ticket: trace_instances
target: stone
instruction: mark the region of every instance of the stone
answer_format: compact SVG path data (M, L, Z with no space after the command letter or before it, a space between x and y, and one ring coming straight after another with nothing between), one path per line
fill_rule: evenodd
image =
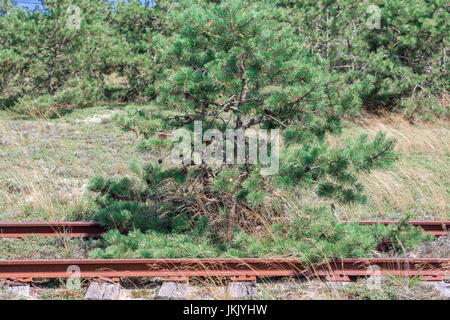
M89 286L86 292L84 299L89 300L101 300L103 297L104 292L104 288L100 283L96 282L92 282Z
M161 287L156 297L157 300L182 300L186 299L188 291L188 283L186 282L164 282Z
M120 285L117 283L110 283L106 282L102 283L96 282L92 282L88 288L85 295L85 300L118 300L120 293Z
M16 296L23 297L30 297L30 286L28 285L15 285L7 288L6 291Z
M228 286L228 295L233 298L235 299L239 299L248 298L253 299L256 295L255 281L236 281L234 282L230 282Z
M443 281L439 281L435 283L436 290L437 289L441 294L441 296L445 297L450 298L450 283Z
M103 300L117 300L119 299L120 291L120 285L115 283L104 283L105 287L103 296Z

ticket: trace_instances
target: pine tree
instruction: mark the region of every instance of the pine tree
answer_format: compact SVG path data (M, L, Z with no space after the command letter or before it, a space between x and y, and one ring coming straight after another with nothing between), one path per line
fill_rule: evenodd
M112 70L127 80L128 86L120 96L120 100L125 101L144 101L153 100L156 95L154 84L157 75L161 72L159 62L159 56L156 49L155 40L158 35L170 36L172 29L170 20L166 19L168 13L175 6L172 1L160 1L153 3L151 7L148 0L145 4L139 0L132 0L126 2L122 0L117 2L114 7L114 14L108 16L108 24L114 30L114 34L112 38L112 44L109 49L110 55L108 58L109 65Z
M14 7L15 3L13 0L0 0L0 15L5 14L12 8Z
M92 104L103 98L103 77L106 71L105 58L110 52L107 51L111 32L105 21L111 12L107 1L82 0L75 3L69 0L49 0L45 2L46 13L38 11L28 12L23 8L15 8L0 18L0 66L2 73L0 85L0 107L10 108L22 114L48 116L59 115L70 109Z
M154 201L153 211L165 217L174 216L189 223L205 215L208 219L210 228L223 237L231 238L234 229L261 223L265 218L257 218L269 213L273 215L282 214L275 204L280 201L279 192L303 185L325 197L332 197L342 201L364 201L363 188L357 179L357 173L388 164L394 160L393 149L395 142L380 132L372 142L364 135L339 147L331 147L327 141L327 135L340 133L344 116L357 112L360 104L358 85L341 87L335 74L328 71L327 61L311 51L310 46L302 36L293 32L291 27L277 21L272 15L276 10L272 1L256 1L232 0L219 2L190 0L177 3L179 9L171 13L169 19L173 19L178 33L171 38L161 37L158 42L165 67L156 84L159 93L157 109L139 110L129 117L120 117L116 119L124 129L133 131L147 138L141 149L162 152L159 164L150 164L144 168L145 190L133 191L116 181L97 179L90 188L99 191L109 201ZM256 163L213 165L204 162L197 164L193 161L173 168L167 158L173 145L168 138L174 130L181 128L193 128L195 121L202 121L203 132L214 127L223 132L227 129L277 129L281 131L280 169L275 175L263 176L261 158Z
M312 44L314 51L329 60L329 68L339 71L346 82L354 82L364 78L370 81L370 85L360 92L366 106L401 105L400 98L415 95L419 92L438 95L443 94L448 86L448 34L450 30L448 22L450 15L446 2L442 0L407 0L400 3L387 0L368 1L352 0L279 0L278 5L277 20L289 23L297 33L304 35Z

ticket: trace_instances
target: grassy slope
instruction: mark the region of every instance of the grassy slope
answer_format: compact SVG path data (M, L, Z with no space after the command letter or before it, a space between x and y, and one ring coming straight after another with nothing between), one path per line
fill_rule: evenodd
M130 133L123 132L107 119L114 113L122 110L103 107L81 110L68 115L62 119L47 121L37 121L15 119L4 111L0 112L0 220L24 221L29 220L73 220L86 219L86 213L91 204L85 190L86 184L90 178L99 175L106 177L129 175L134 175L128 168L130 163L135 160L142 162L151 160L151 156L138 153L134 147L139 138ZM450 131L447 123L413 126L401 120L371 119L359 124L349 124L343 135L349 137L357 136L361 132L367 132L372 135L381 128L398 139L397 149L403 154L391 171L375 171L363 177L369 200L366 205L336 205L338 214L344 219L355 220L369 218L398 218L407 213L418 219L449 219L450 175ZM293 206L300 208L306 205L331 205L331 202L320 199L309 192L299 190L293 201ZM342 141L330 138L336 144Z
M356 137L364 131L373 137L378 130L383 130L398 140L396 149L400 154L400 158L390 170L376 170L361 177L365 187L368 201L365 205L357 204L342 206L336 204L338 214L345 220L378 219L397 219L408 213L412 218L427 220L448 220L450 216L450 129L447 122L431 124L411 124L399 118L391 119L386 118L380 119L373 118L360 120L358 124L351 123L344 131L344 137ZM307 197L306 203L313 201L317 203L324 202L319 199ZM333 143L339 144L338 140L332 139Z
M24 221L29 220L84 220L91 204L86 193L86 186L90 178L98 175L107 177L127 175L129 162L135 159L148 160L145 155L139 155L134 147L136 139L132 134L123 132L108 120L112 113L120 110L107 110L105 107L81 110L62 119L47 121L40 120L36 121L5 119L5 113L0 114L0 184L0 220ZM106 115L103 119L99 115Z
M59 220L80 220L89 219L89 209L94 205L86 191L86 181L95 176L112 176L135 175L127 168L132 160L143 162L151 160L151 156L137 153L135 146L138 139L133 134L123 132L108 119L113 112L123 112L119 109L103 107L80 110L57 120L45 121L16 119L12 114L0 111L0 220L7 221ZM391 171L376 171L362 178L365 184L369 200L366 205L336 205L336 214L345 220L398 218L408 212L418 219L449 219L448 201L450 190L450 156L449 151L450 131L447 123L413 126L398 119L391 121L384 119L366 119L365 122L349 124L343 135L349 137L357 136L362 131L373 135L379 129L384 129L399 140L397 148L402 153L402 157ZM23 241L0 240L0 259L75 258L87 257L88 250L103 245L101 241L87 242L76 239L43 239L31 237ZM368 290L364 283L355 284L347 290L317 291L317 297L344 298L348 295L357 296L364 299L391 298L402 299L416 297L416 290L421 298L436 298L435 293L408 284L388 283L379 291ZM161 255L174 254L201 255L212 256L217 255L207 243L197 243L203 238L189 240L189 236L156 234L155 243L164 243ZM302 207L329 206L331 202L320 199L305 190L299 190L292 195L292 212L300 212ZM288 288L284 291L277 287L273 293L264 286L265 298L280 298L280 292L292 298L311 298L311 289ZM80 298L82 294L62 293L57 293L59 298ZM44 291L41 298L54 298L55 291ZM285 251L289 244L280 244L280 250ZM170 244L175 245L177 250L170 250ZM406 296L398 296L398 292L406 292ZM340 140L330 138L336 145Z

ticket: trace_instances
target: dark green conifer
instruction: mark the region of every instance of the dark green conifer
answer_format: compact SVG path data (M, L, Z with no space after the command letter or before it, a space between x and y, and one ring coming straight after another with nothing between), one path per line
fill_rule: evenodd
M157 106L150 111L140 110L130 116L116 119L122 127L142 135L147 139L140 148L161 153L166 160L173 145L167 137L175 130L181 128L193 129L194 121L201 121L204 129L217 128L223 132L227 129L278 129L282 134L279 171L275 175L262 176L263 164L226 164L218 167L205 163L200 164L188 163L181 170L165 169L173 165L167 160L161 165L155 163L145 168L146 191L158 203L157 208L172 211L190 221L199 216L207 216L214 229L230 237L234 227L243 227L254 222L256 214L260 215L268 210L280 215L275 205L282 190L289 190L299 185L306 186L321 196L335 198L341 201L364 201L363 188L357 179L358 173L388 164L394 160L394 141L380 132L372 142L364 135L339 147L331 147L327 140L328 135L341 133L342 118L358 111L361 102L357 93L363 84L343 86L334 72L330 72L327 61L311 50L310 45L304 37L292 31L291 27L274 19L275 4L270 1L257 1L231 0L218 3L198 0L178 2L178 9L170 14L169 19L173 20L178 33L169 38L161 36L158 41L164 68L155 84L158 95Z

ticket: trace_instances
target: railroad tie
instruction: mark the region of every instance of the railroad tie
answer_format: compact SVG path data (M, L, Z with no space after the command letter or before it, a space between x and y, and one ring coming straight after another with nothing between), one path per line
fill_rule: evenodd
M103 282L102 283L95 281L93 281L88 288L85 295L84 300L118 300L120 293L121 288L119 283L115 283Z
M169 281L167 282L163 282L163 283L156 297L156 300L185 300L187 297L189 287L188 282L173 281Z

